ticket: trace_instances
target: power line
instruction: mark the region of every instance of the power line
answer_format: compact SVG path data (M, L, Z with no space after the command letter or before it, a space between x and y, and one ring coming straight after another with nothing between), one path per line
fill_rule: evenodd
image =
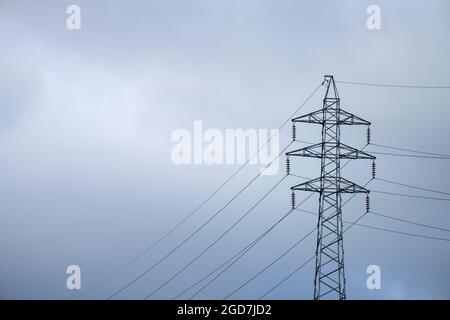
M248 250L248 248L261 238L257 238L237 253L210 272L205 276L195 282L172 298L171 300L175 300L176 299L196 286L225 266L236 258L244 252ZM294 210L290 210L289 213L292 211Z
M322 83L308 96L296 110L288 117L280 127L279 130L282 130L285 126L298 111L306 104L319 89L319 88L323 86L323 83Z
M271 227L259 238L250 246L235 259L224 269L214 277L198 290L193 294L188 299L192 299L213 283L218 278L230 268L237 262L247 253L263 238L277 225L283 220L281 218L276 224ZM309 199L312 195L311 193L310 195L303 200L297 207L298 207ZM290 210L289 210L287 214L289 214L295 210L292 209Z
M448 232L450 232L450 229L443 228L417 222L405 219L403 219L380 213L372 211L370 211L372 214L386 218L406 223L424 227L434 229L443 231Z
M432 192L445 195L450 195L450 193L426 188L415 186L408 184L401 183L394 181L386 179L379 178L375 177L374 179L392 184L403 186L410 188L426 191Z
M202 256L217 243L227 234L238 224L271 193L288 175L285 175L267 192L248 210L215 240L211 243L200 253L182 268L171 277L145 297L145 299L148 299L169 283L188 268L190 266Z
M291 142L271 161L252 179L220 209L212 216L207 220L174 248L156 262L135 278L130 282L129 282L107 298L108 300L113 298L117 295L140 279L157 266L164 261L172 254L176 251L186 243L206 226L210 222L217 216L237 198L241 194L265 171L272 163L276 159L290 146L292 142Z
M268 234L278 225L288 217L295 210L291 209L287 212L279 219L267 229L258 237L236 254L227 260L218 267L196 282L178 294L171 299L175 299L188 291L193 288L219 270L232 261L230 265L219 274L210 281L193 295L188 299L191 299L212 283L219 276L229 268L235 263L252 248ZM313 195L311 194L304 199L301 203L299 203L297 207L301 205L309 199Z
M291 176L301 178L306 180L310 180L311 179L305 176L294 174L290 173L290 175L293 175Z
M296 273L299 271L315 258L315 255L313 255L306 261L296 269L287 276L284 278L269 290L257 299L260 300L262 299L273 291L290 278Z
M376 193L392 195L406 197L413 198L426 199L431 200L446 201L450 201L450 199L445 198L431 197L425 196L421 196L406 194L390 192L383 191L377 190L371 190L371 191Z
M376 154L393 156L409 158L416 158L431 159L450 160L450 157L434 156L415 155L402 154L392 153L382 152L370 151L371 153Z
M91 290L99 287L109 280L113 278L133 263L138 260L171 234L176 230L190 218L210 200L221 190L260 152L273 138L277 134L282 130L293 116L306 104L319 89L323 85L321 84L313 90L313 91L287 119L283 122L279 128L277 133L272 134L263 145L259 146L256 152L247 159L245 163L241 166L229 177L212 193L202 202L194 209L190 212L183 218L159 238L141 252L136 256L130 260L121 267L88 290L78 296L79 297L84 295Z
M439 156L446 157L450 157L450 155L449 154L445 154L428 152L417 150L406 148L392 146L381 144L371 143L371 145L381 147L395 150L411 152L415 153L419 153L423 154Z
M443 241L450 242L450 239L443 238L430 236L422 235L414 233L411 233L405 232L389 229L373 226L369 225L357 224L358 226L372 229L377 230L393 233L404 235L406 235L416 237Z
M244 168L252 158L251 156L240 168L236 171L209 196L197 207L192 211L185 217L174 226L170 229L162 236L145 249L135 257L129 261L110 275L101 281L90 289L92 290L99 287L111 279L124 270L133 263L138 260L152 249L171 234L177 229L192 216L201 208L216 194ZM87 292L79 295L78 298L87 293Z
M383 87L387 87L406 88L427 89L450 89L450 86L441 86L421 85L409 85L391 84L371 83L362 82L344 81L335 81L338 83L354 85L372 86Z
M305 235L299 240L295 243L279 256L269 264L237 288L223 298L224 300L228 298L252 281L261 274L263 273L273 265L280 260L286 255L299 245L311 235L315 232L317 228L314 228Z
M388 229L365 224L357 224L359 223L355 224L357 226L383 231L394 233L411 236L424 238L436 240L446 241L450 241L450 239L443 238L424 235L413 233L404 232L396 230ZM413 222L408 220L401 219L386 215L369 211L369 213L400 221L407 223L435 229L438 229L450 232L450 230L427 225ZM316 216L317 216L317 214L313 212L307 210L299 209L295 209L301 212ZM351 223L351 222L344 220L343 219L344 223Z

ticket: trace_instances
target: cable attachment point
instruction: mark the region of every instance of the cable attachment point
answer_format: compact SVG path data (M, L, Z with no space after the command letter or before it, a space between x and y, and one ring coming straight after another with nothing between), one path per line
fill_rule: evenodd
M291 197L291 203L292 209L295 209L296 202L295 199L295 195L294 190L292 190Z

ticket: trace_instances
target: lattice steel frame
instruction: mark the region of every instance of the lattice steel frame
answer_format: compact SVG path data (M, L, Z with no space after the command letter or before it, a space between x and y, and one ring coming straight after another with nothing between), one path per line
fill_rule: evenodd
M375 157L369 154L348 146L340 142L340 125L363 125L370 126L370 122L345 111L340 108L340 99L333 76L326 75L324 82L326 86L326 91L323 101L323 109L292 119L293 124L298 123L309 123L322 124L322 142L311 146L286 153L286 157L295 156L321 158L321 177L290 187L293 193L297 190L319 192L319 211L317 229L316 258L314 288L314 299L318 300L325 297L329 298L346 299L344 261L342 207L342 193L369 193L369 190L341 177L341 159L375 159Z

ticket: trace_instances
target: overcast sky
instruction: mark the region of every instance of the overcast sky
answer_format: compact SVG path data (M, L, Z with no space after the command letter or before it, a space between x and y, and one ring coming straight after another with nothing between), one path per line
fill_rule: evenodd
M171 160L171 133L182 127L192 132L195 119L203 121L205 128L232 129L276 129L323 80L323 74L332 74L340 81L450 86L450 2L446 0L418 1L271 1L265 0L229 1L222 0L156 1L0 1L0 197L0 297L16 299L73 299L81 292L66 289L67 265L80 265L84 298L104 299L140 274L210 217L259 172L260 165L249 165L182 227L147 254L101 286L87 291L140 253L198 205L240 166L236 165L174 165ZM450 299L450 242L389 233L355 226L344 237L348 299ZM373 142L450 155L449 90L375 87L338 84L343 108L372 122ZM290 186L302 181L289 176L245 219L204 256L152 298L171 298L251 242L290 209ZM277 176L262 176L178 252L117 297L141 299L180 269L235 221L284 175L284 157ZM317 217L295 212L197 298L222 298L266 265L315 226ZM377 172L380 178L450 192L449 160L418 159L378 155ZM371 210L431 225L450 228L449 202L371 194ZM257 298L314 254L315 234L254 281L231 298ZM276 299L312 299L314 269L311 263L266 297ZM368 215L360 223L406 232L450 239L449 233ZM370 163L362 159L343 169L342 175L362 185L370 179ZM393 192L440 197L445 196L374 181L367 188ZM295 159L291 165L297 174L316 177L321 161ZM373 264L381 266L382 290L366 289L366 267ZM365 142L364 128L343 128L343 142L362 148ZM66 7L76 3L81 9L81 30L66 29ZM356 196L344 209L344 219L352 221L364 211L364 196ZM381 30L368 30L366 7L374 4L381 8ZM303 124L296 129L300 139L320 141L320 128ZM298 115L320 109L324 92L320 89ZM303 208L317 212L316 195L306 202ZM280 148L290 142L290 129L281 132ZM367 150L393 152L371 146Z

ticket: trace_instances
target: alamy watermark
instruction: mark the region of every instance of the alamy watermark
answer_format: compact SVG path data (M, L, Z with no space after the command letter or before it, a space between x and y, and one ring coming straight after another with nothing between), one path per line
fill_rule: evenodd
M381 28L381 10L379 6L377 5L369 5L366 10L366 13L369 14L369 15L366 21L366 25L369 30L380 30Z
M75 290L73 289L80 290L81 288L81 268L77 265L69 265L66 270L66 273L70 275L66 278L66 288L69 290Z
M81 28L81 10L79 6L77 5L69 5L66 10L66 13L70 15L66 18L66 26L68 30L80 30Z
M267 175L274 175L278 173L279 167L279 129L231 129L221 130L214 128L205 129L202 121L194 121L192 132L187 129L181 128L174 130L171 136L171 140L174 144L172 148L171 157L172 162L177 165L186 164L204 164L208 165L219 164L243 164L247 162L250 164L257 164L261 165L262 174Z
M369 265L366 270L366 273L370 275L369 276L366 281L366 285L369 290L377 289L381 289L381 268L377 265Z

